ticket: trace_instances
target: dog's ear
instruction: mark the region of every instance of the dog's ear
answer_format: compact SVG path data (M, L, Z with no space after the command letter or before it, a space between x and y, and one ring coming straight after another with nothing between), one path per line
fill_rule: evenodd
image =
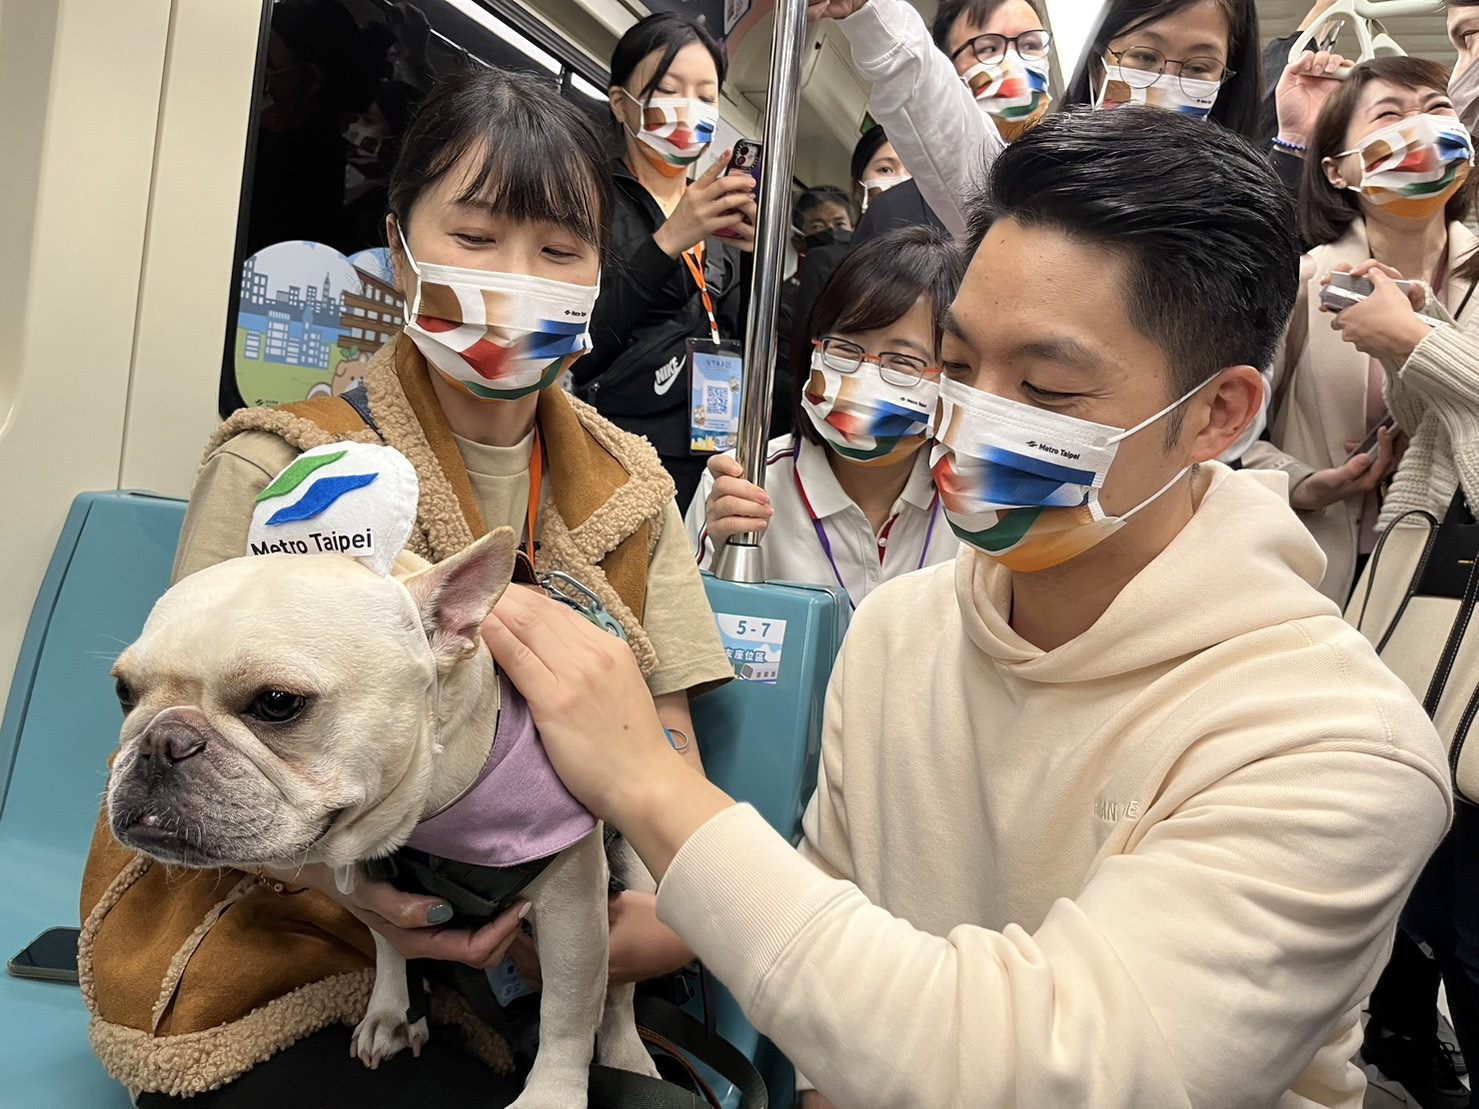
M505 590L511 577L517 540L511 527L500 527L457 554L406 579L404 583L419 607L423 626L438 661L455 661L469 657L476 651L481 625Z

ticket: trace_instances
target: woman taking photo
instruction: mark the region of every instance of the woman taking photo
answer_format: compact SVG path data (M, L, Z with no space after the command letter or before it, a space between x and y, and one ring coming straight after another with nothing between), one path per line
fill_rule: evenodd
M546 321L588 315L608 244L611 186L591 123L550 89L527 77L491 70L453 80L429 96L408 131L390 185L386 233L409 318L403 333L376 353L358 390L281 409L242 409L218 431L195 484L177 555L176 578L245 553L255 497L304 450L349 438L387 442L413 463L420 483L419 510L409 549L434 562L450 557L492 528L509 525L532 547L537 567L568 572L595 592L631 638L658 712L674 730L692 737L687 691L732 677L688 549L670 481L650 448L551 386L590 343L581 331L552 332ZM520 1088L507 1048L453 1001L434 1002L432 1021L462 1023L465 1035L438 1028L419 1059L404 1051L373 1073L349 1054L351 1028L363 1015L373 970L372 927L408 957L498 966L517 932L516 909L476 933L438 928L452 917L450 905L364 880L344 896L325 873L258 876L147 865L112 839L104 819L84 876L81 972L93 1014L93 1044L111 1074L140 1094L140 1106L385 1105L460 1104L476 1090L480 1104L504 1105ZM611 969L617 984L669 972L692 956L656 919L651 896L626 892L612 901ZM462 305L477 302L486 321L463 320Z
M1300 296L1276 363L1269 440L1252 445L1244 459L1249 467L1283 469L1290 477L1290 500L1324 550L1329 564L1320 590L1343 606L1376 539L1383 484L1395 468L1398 448L1417 428L1392 424L1383 365L1343 340L1330 315L1320 310L1323 284L1329 272L1374 260L1428 284L1438 302L1453 312L1463 301L1470 283L1453 272L1477 242L1462 224L1471 194L1463 188L1473 157L1472 139L1454 111L1443 66L1416 58L1386 57L1360 64L1323 107L1304 168L1299 211L1303 240L1316 245L1302 259Z
M687 525L702 564L707 567L715 549L736 533L761 532L768 577L841 587L855 607L880 582L954 557L959 544L943 519L929 465L926 430L938 396L941 319L959 284L962 264L948 242L931 228L915 227L887 233L858 248L841 263L824 288L812 315L811 370L795 387L793 432L769 442L766 491L747 481L732 453L714 457L688 512Z
M686 504L702 473L705 457L690 452L688 340L741 339L749 272L741 257L753 247L755 179L746 173L724 176L728 153L690 184L690 174L713 140L727 63L722 49L701 26L677 15L657 14L638 22L620 40L611 60L610 108L621 151L609 169L615 184L611 263L601 270L601 294L590 326L595 349L574 370L575 392L624 429L649 438L676 483L680 502Z

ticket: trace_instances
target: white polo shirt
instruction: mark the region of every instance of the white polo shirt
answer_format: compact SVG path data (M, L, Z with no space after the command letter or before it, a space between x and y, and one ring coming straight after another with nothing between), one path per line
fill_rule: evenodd
M930 472L928 444L919 451L911 476L883 526L876 534L862 509L843 491L829 464L826 447L801 439L798 450L793 435L783 435L768 443L766 487L775 513L761 542L767 579L844 587L855 607L881 582L955 558L960 546L940 506ZM686 526L701 567L708 569L714 552L706 530L706 501L714 483L711 474L705 472L686 516Z

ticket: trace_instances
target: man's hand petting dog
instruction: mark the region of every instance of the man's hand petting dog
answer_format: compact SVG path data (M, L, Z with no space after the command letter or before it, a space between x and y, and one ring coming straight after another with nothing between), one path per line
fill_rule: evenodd
M684 842L713 816L735 803L672 748L630 647L567 607L531 589L515 587L506 590L481 630L499 666L526 699L551 761L568 790L590 811L621 831L659 882Z
M388 883L359 877L351 894L339 892L329 867L314 863L299 870L265 871L272 877L290 886L306 886L329 896L389 942L406 959L428 959L457 962L481 969L500 965L520 932L519 924L528 911L529 903L521 900L492 921L475 930L441 927L453 914L450 906L436 898L405 893Z

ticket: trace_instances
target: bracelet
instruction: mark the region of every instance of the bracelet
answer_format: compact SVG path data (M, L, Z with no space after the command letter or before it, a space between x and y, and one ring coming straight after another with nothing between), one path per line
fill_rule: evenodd
M263 884L270 888L273 893L282 896L294 896L306 892L310 887L291 888L286 883L268 876L262 867L256 867L254 871L255 877Z
M671 747L680 754L687 751L691 744L690 738L682 731L675 729L664 728L665 734ZM681 737L682 741L681 745L673 739L675 735Z
M1302 155L1308 152L1308 147L1276 136L1272 141L1275 148L1290 153L1298 155Z

